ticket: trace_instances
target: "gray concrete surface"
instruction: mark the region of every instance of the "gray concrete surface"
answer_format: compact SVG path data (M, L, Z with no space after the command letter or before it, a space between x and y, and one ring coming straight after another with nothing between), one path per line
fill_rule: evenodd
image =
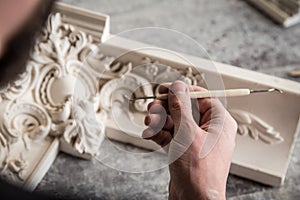
M115 34L129 29L152 26L174 29L190 36L202 45L213 59L219 61L277 76L289 78L285 73L294 68L300 68L300 25L288 29L284 29L274 23L244 1L236 0L131 0L63 0L63 2L100 12L106 13L111 16L111 32ZM35 191L53 194L59 197L66 197L90 199L167 199L168 194L167 190L169 176L167 167L153 172L133 174L118 171L104 165L95 160L91 161L85 161L76 159L64 154L60 154L51 168ZM298 138L288 171L285 185L279 188L274 188L266 186L231 175L229 177L227 185L227 198L232 199L300 199L300 142ZM136 168L142 169L150 162L158 165L159 159L155 159L144 157L140 160L135 160L110 152L106 153L119 163L130 160ZM131 151L143 152L143 150L124 144L117 144L121 147ZM183 52L190 47L182 46ZM158 39L163 46L164 40Z

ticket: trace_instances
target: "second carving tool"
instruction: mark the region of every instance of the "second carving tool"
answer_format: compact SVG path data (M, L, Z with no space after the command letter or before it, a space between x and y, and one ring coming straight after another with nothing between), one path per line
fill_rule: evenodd
M220 90L202 91L190 92L190 95L192 99L208 98L221 97L227 97L242 96L246 96L255 93L261 93L272 92L276 91L280 93L284 93L281 90L273 88L269 89L258 90L244 89L236 89ZM142 100L147 99L152 99L167 100L168 98L168 94L158 94L157 96L139 97L134 98L130 98L125 95L124 97L130 101Z

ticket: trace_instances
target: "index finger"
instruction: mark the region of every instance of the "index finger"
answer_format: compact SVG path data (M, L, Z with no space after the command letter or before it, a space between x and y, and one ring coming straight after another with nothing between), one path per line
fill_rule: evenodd
M207 111L212 107L212 98L200 98L202 99L197 99L198 101L198 109L201 114L203 114ZM169 88L171 85L171 83L165 83L160 85L158 91L160 94L164 94L169 92ZM191 92L202 91L206 91L208 90L204 88L199 86L191 85L189 88Z

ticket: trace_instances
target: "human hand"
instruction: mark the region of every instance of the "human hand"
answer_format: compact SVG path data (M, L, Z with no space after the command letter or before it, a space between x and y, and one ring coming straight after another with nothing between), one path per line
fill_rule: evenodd
M172 84L167 86L162 86L158 89L160 93L168 93L168 101L154 100L148 107L149 114L145 117L145 124L150 127L143 132L143 138L152 140L167 150L170 164L169 167L170 174L169 195L169 199L226 199L226 184L235 143L235 138L237 130L237 124L223 106L219 100L207 98L205 99L195 99L191 100L189 90L196 91L202 91L206 90L197 86L191 86L189 89L183 82L177 81Z

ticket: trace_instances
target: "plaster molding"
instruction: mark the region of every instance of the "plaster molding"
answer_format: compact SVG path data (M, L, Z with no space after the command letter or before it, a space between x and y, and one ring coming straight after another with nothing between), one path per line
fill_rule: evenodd
M91 68L86 67L85 59L96 48L99 41L91 35L81 31L66 21L62 14L55 12L49 16L47 24L37 41L26 70L19 79L0 91L0 107L1 111L0 138L0 173L3 178L32 190L48 169L44 169L40 166L51 166L43 162L53 162L58 151L53 148L58 148L62 151L81 158L90 159L97 153L104 136L106 117L106 111L100 109L98 81ZM59 138L60 146L56 145Z
M253 114L252 113L241 110L230 110L230 113L237 122L238 124L238 133L242 136L248 136L255 140L260 140L267 144L273 144L271 145L278 144L284 142L284 139L279 132L278 132L269 124L260 118Z
M118 56L122 52L130 52L134 49L141 49L140 43L122 38L118 38L117 44L101 43L105 35L103 31L107 32L108 20L107 16L60 4L50 17L42 35L38 39L27 68L17 81L0 91L0 175L21 186L31 190L37 185L49 168L59 152L62 151L77 157L89 159L96 155L105 135L110 138L150 149L158 149L153 143L139 139L143 125L143 120L149 100L132 102L128 102L123 95L134 96L151 96L157 93L157 86L161 83L182 80L191 85L205 85L205 75L215 73L210 69L211 63L205 60L184 55L197 66L197 72L185 63L170 55L166 56L163 52L138 52L128 60ZM300 112L295 109L300 101L299 86L286 80L278 79L218 63L214 63L228 88L244 86L251 88L258 87L278 87L280 82L284 91L288 91L282 97L275 94L247 97L248 101L242 98L228 99L229 107L233 116L239 124L239 133L249 137L238 137L237 142L237 150L233 160L233 173L265 183L278 186L283 182L286 172L286 168L297 131L297 120ZM255 112L261 109L268 114L276 106L284 119L268 115L259 115ZM280 160L271 166L266 160L274 152ZM290 125L276 131L274 124L286 122ZM112 122L114 115L122 118L117 124ZM129 127L128 123L136 122L136 126ZM283 109L277 106L286 101ZM125 138L120 129L128 133ZM258 149L261 155L255 153ZM104 50L102 45L107 45ZM257 171L256 164L260 167ZM263 179L259 177L268 177Z
M239 125L240 133L249 133L243 137L237 137L236 148L232 162L231 173L257 181L268 185L279 186L283 184L285 178L287 167L299 128L299 120L300 110L296 108L300 99L300 85L294 82L227 65L221 63L213 62L215 69L211 67L211 61L183 54L186 60L188 60L203 74L197 77L203 77L203 81L199 78L198 84L205 85L205 77L220 76L223 80L226 88L238 88L242 87L253 88L277 88L284 91L284 95L275 94L253 95L243 97L227 98L227 108L234 113ZM168 65L174 70L185 72L190 72L187 69L187 63L175 56L160 51L150 50L156 47L147 46L148 48L133 55L129 55L124 60L132 59L133 69L143 63L155 64ZM138 131L125 131L129 135L124 135L124 130L120 130L120 123L110 120L107 126L108 130L106 134L109 138L153 150L157 150L158 146L152 142L142 140ZM114 51L119 55L123 53L128 53L135 49L143 49L145 44L130 40L114 36L114 40L107 43L104 49L112 56ZM150 66L147 70L154 74L158 73L156 67ZM134 114L139 115L136 111ZM118 61L122 61L121 57ZM276 112L273 111L276 107ZM195 71L189 70L193 73Z

